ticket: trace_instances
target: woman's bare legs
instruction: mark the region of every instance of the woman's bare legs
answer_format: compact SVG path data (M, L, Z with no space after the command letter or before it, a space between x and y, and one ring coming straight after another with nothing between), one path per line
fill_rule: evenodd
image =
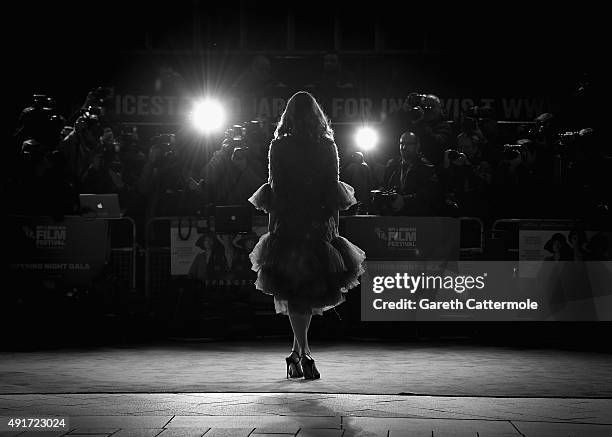
M294 332L294 341L293 348L297 351L299 355L310 354L310 351L308 343L308 330L311 322L312 314L302 314L289 311L289 317L293 332Z

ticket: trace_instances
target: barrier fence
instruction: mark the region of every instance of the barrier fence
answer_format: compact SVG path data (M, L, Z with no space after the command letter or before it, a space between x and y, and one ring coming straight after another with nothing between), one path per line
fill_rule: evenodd
M115 273L119 278L129 283L132 290L137 289L137 263L138 249L135 221L129 217L123 217L119 219L107 219L110 225L111 245L109 262L111 266L111 271Z
M172 216L151 218L144 227L144 266L138 264L139 250L136 223L129 217L111 219L68 216L62 221L55 221L47 217L12 216L8 217L13 225L10 235L15 247L11 267L24 270L35 269L36 273L50 273L43 270L47 264L55 269L52 273L71 277L77 273L71 268L84 270L79 264L96 262L97 252L105 252L101 259L107 269L132 290L140 289L148 300L156 300L167 290L172 279L187 276L192 258L199 253L198 240L205 232L214 232L214 217L184 217ZM607 246L603 245L611 233L586 227L576 220L558 219L501 219L494 221L488 230L478 217L460 217L459 222L459 260L544 260L547 256L555 257L548 245L554 240L565 242L570 248L572 239L581 238L592 254L596 252L600 259L609 259ZM207 284L213 286L252 285L254 274L250 269L248 250L267 229L267 216L254 216L251 235L239 236L244 252L240 272L227 280L207 280ZM341 216L341 222L355 218L369 220L368 216ZM394 223L401 223L401 218L395 216ZM105 234L107 239L99 240L100 234ZM185 254L185 263L179 259ZM347 238L352 241L352 235L346 234ZM64 270L56 270L65 265Z
M214 230L214 217L188 217L168 216L166 217L156 217L148 221L145 227L145 286L147 298L154 299L160 296L163 291L167 288L172 277L172 252L171 229L173 224L179 229L177 238L194 241L193 233L202 232L206 230ZM484 255L485 233L483 222L478 217L460 217L460 244L459 251L460 259L473 259ZM267 220L267 216L254 216L264 220L260 223L254 223L254 228L260 228L258 234L267 231ZM343 221L352 216L340 216L341 226ZM173 236L176 240L177 233ZM351 234L346 237L351 239Z
M521 255L521 244L525 249L531 243L526 238L521 239L521 233L525 238L530 231L532 233L537 232L543 235L564 232L567 234L571 231L580 229L584 232L589 227L577 219L531 219L498 219L493 222L491 228L491 241L495 241L498 243L496 250L492 250L488 255L494 259L511 259L516 260L529 258L524 249ZM493 242L490 246L496 246ZM546 241L541 244L545 245Z

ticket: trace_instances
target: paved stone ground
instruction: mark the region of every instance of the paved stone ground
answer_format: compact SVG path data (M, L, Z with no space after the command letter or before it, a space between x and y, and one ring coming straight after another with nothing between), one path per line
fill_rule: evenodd
M322 380L286 380L283 359L288 347L283 343L247 343L211 343L95 348L84 350L62 349L46 351L0 353L0 417L63 416L70 418L68 429L46 433L38 431L2 432L8 436L133 436L142 437L207 436L361 436L563 436L612 436L612 362L609 354L449 345L421 346L398 344L352 343L317 345L313 352L322 372Z
M240 343L207 343L169 344L95 348L83 350L65 349L31 352L0 352L0 393L34 393L237 392L310 392L370 394L418 394L451 396L556 397L612 397L612 355L603 353L574 352L557 350L452 345L448 344L428 345L352 342L313 345L313 354L323 378L312 383L285 380L284 357L291 349L287 343L255 341Z
M63 416L69 419L69 429L52 433L22 432L21 436L67 435L144 436L237 436L286 435L309 436L440 436L612 436L612 399L580 399L453 397L286 393L182 393L178 394L102 394L0 395L0 415L4 417L40 415ZM6 436L19 434L6 432Z

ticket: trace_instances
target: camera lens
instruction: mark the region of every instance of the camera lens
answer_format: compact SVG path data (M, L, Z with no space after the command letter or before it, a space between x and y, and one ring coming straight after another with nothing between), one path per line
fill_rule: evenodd
M407 100L408 105L414 108L415 107L421 106L423 104L424 96L424 95L416 93L412 93L408 95Z
M520 156L520 152L521 146L519 145L506 145L504 146L503 155L505 160L513 160Z
M410 121L414 122L419 120L424 116L424 112L422 108L418 106L414 107L412 107L408 112L408 117Z

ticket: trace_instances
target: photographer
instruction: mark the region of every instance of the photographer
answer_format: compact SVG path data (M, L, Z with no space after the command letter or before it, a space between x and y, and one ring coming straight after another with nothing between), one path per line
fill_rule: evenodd
M268 140L259 121L250 121L242 124L237 124L226 130L225 137L219 150L215 151L209 162L205 165L200 174L204 182L203 187L206 197L216 204L244 203L252 193L244 197L244 190L250 190L254 181L264 180L267 176L267 167L261 160L267 160L267 148Z
M370 201L370 191L374 188L374 184L372 172L369 166L366 162L362 152L357 151L352 153L349 158L349 162L343 170L341 174L341 179L351 185L355 190L355 196L358 203L348 211L353 210L360 214L365 213L368 209Z
M267 172L268 146L271 139L268 137L263 128L263 124L257 120L253 120L244 123L243 134L243 146L248 149L248 159L249 167L258 175L263 178L267 178Z
M92 193L110 193L125 194L128 188L124 182L122 177L123 165L120 159L120 143L115 138L112 129L106 126L100 139L100 145L97 151L94 155L90 165L83 175L81 182L81 192Z
M504 143L495 114L494 108L487 106L472 106L461 113L459 124L460 133L464 133L470 135L474 133L482 137L480 146L482 157L490 163L498 162L498 158L497 153Z
M73 214L77 211L78 197L74 185L64 172L65 164L62 154L54 148L45 145L33 139L24 141L20 154L9 170L6 186L6 192L8 196L8 212L13 213L31 215L49 215L59 219L65 214Z
M551 199L552 176L547 161L541 159L541 151L536 143L529 139L522 139L513 144L506 144L503 149L502 158L496 169L494 176L495 187L499 195L498 199L499 214L525 217L538 215L549 216L552 212L554 216L553 204L549 203Z
M455 208L458 215L484 217L486 213L488 189L492 180L492 167L483 157L483 147L485 143L484 137L478 132L463 132L457 136L457 144L458 150L449 149L445 151L442 167L440 171L440 179L447 197L447 205Z
M395 195L390 206L394 215L424 216L435 215L440 198L440 186L433 166L420 155L420 139L414 132L404 132L400 138L400 156L388 162L386 187L395 191Z
M422 155L432 164L437 166L442 162L444 150L448 148L452 133L452 128L449 122L444 119L441 103L438 97L432 94L411 93L406 98L400 111L392 115L385 123L383 130L387 131L393 142L403 132L409 131L415 133L420 139Z
M232 167L231 157L235 149L243 146L242 133L243 129L241 125L235 125L225 131L225 137L220 148L214 152L210 160L205 164L200 173L200 176L204 182L203 188L206 196L212 203L221 205L225 203L226 194L218 188L226 184L225 180Z
M174 134L161 134L152 138L147 160L144 165L137 186L140 193L145 195L147 199L146 216L173 215L180 214L184 204L186 189L197 190L199 184L185 176Z
M115 92L113 87L106 87L100 86L93 89L88 93L84 102L81 107L81 111L87 110L89 108L97 108L96 114L98 117L101 124L105 125L109 125L115 122L114 103Z
M231 157L229 170L226 174L222 184L217 188L222 194L223 204L230 205L244 204L248 205L248 198L265 182L264 178L257 174L249 161L248 148L238 147L233 150Z
M59 145L59 149L64 156L66 161L67 171L74 179L79 191L86 172L94 162L94 157L100 154L102 146L100 138L103 132L98 116L99 108L90 107L82 111L81 115L76 120L73 131L66 136Z
M17 154L21 153L22 144L26 141L32 139L39 143L49 147L55 148L60 140L60 132L65 120L55 109L55 102L53 98L40 94L35 94L33 97L33 102L31 106L25 108L21 113L18 120L18 127L14 134L17 150Z

